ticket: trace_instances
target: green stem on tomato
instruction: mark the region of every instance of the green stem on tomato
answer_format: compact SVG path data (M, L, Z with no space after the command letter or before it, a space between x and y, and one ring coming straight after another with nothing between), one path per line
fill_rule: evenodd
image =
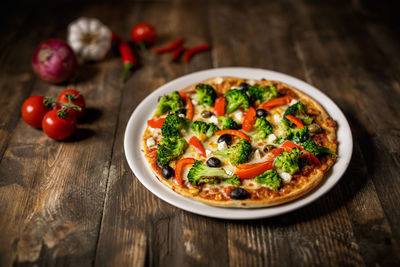
M65 109L61 109L57 111L57 115L58 117L63 119L66 118L67 114L68 116L68 111Z
M80 111L82 110L81 107L78 106L71 103L65 103L57 101L53 101L53 103L56 103L68 108L69 109L74 109Z
M138 44L141 50L145 52L147 52L147 48L146 45L144 41L140 41L139 43L138 41Z
M72 104L70 96L67 96L69 103L60 102L53 99L54 98L48 97L46 96L43 101L43 103L46 107L50 107L51 105L55 103L56 104L60 104L62 106L67 108L68 109L74 109L80 111L83 109L80 106Z
M46 96L45 96L43 100L43 105L46 107L51 107L53 103L54 100L50 97Z

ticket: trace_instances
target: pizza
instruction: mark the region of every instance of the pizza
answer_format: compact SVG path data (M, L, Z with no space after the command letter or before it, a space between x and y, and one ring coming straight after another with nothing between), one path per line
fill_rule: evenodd
M213 206L247 208L266 207L285 203L304 196L325 180L324 175L335 162L337 156L336 123L326 112L317 101L299 90L282 82L263 79L253 80L231 77L215 77L176 90L170 94L159 97L153 116L148 121L143 135L142 150L155 177L166 186L181 195Z

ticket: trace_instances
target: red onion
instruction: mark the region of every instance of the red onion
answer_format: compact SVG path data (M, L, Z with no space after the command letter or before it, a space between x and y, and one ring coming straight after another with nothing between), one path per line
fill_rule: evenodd
M70 78L73 73L75 72L77 64L77 60L75 55L73 51L69 45L65 42L61 40L55 39L50 39L40 44L35 51L33 55L32 61L32 65L35 72L40 78L48 82L53 83L60 83L65 81Z

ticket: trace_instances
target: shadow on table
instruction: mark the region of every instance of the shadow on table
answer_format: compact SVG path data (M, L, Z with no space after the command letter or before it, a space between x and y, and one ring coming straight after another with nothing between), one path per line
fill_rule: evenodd
M101 117L103 113L102 110L101 110L97 108L87 108L85 111L84 115L78 120L78 124L90 124L97 120Z

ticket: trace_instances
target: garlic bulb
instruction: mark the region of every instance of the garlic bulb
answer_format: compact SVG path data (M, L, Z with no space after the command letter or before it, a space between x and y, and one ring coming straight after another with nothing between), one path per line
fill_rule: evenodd
M88 18L82 17L72 22L68 27L68 42L76 54L79 58L85 61L98 61L104 59L111 46L111 38L112 34L110 29L98 20L94 18Z

